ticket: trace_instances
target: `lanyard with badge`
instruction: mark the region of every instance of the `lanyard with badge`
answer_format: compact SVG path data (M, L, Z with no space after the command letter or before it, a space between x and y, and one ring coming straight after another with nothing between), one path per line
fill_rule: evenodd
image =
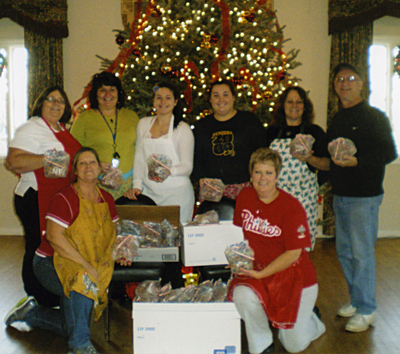
M118 168L120 156L116 150L117 146L116 141L117 130L118 116L118 109L116 109L114 131L112 129L110 125L103 114L99 108L98 109L98 110L103 118L112 135L113 143L113 148L114 152L113 154L113 158L111 162L111 166L114 168Z

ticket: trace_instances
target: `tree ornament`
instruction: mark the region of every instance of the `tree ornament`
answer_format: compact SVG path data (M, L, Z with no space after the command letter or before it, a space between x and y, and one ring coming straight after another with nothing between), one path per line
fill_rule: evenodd
M246 19L247 21L252 23L253 21L254 23L255 15L254 13L250 13L247 17L246 15Z
M179 71L175 69L172 69L169 74L169 75L171 78L175 78L179 76Z
M232 83L236 86L238 86L242 84L244 80L244 77L243 76L239 77L238 76L234 76L232 79Z
M211 111L209 110L204 110L204 111L200 113L200 118L204 118L206 116L211 114Z
M250 14L250 11L246 10L243 10L240 16L240 22L245 24L246 23L248 22L247 18Z
M121 35L117 35L116 39L116 43L119 45L122 45L124 43L125 39L125 37L120 34Z
M161 16L162 14L162 13L159 6L158 5L154 7L151 13L151 16L156 18Z
M161 75L165 77L165 76L169 75L169 74L172 70L172 66L169 64L163 64L160 69Z
M132 55L138 57L142 56L141 55L140 51L138 49L134 49L132 52Z
M219 41L219 37L216 35L214 34L210 36L210 43L214 45L218 43Z
M208 49L211 47L210 41L211 37L211 35L204 33L206 34L203 34L202 42L200 46L203 48Z
M243 10L240 15L240 22L244 24L248 23L249 22L254 22L256 16L254 12L254 8L249 9L251 10Z
M281 82L285 80L287 75L288 74L284 71L281 71L277 73L276 76L276 80L277 82Z
M268 100L272 99L273 95L272 91L268 90L266 90L262 92L261 96L263 99L267 99Z

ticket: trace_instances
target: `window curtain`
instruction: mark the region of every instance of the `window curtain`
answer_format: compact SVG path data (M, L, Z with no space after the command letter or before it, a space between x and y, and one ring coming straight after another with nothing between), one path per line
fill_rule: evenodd
M390 1L382 0L329 0L329 34L331 35L330 84L328 96L328 106L327 125L328 127L333 116L338 110L338 100L334 92L332 84L332 71L335 66L342 62L347 62L359 68L362 73L364 80L362 95L364 99L368 99L369 95L368 60L368 51L369 47L372 43L373 31L373 21L384 16L400 17L400 0L394 0ZM332 204L333 198L331 191L331 187L328 182L325 186L324 197L324 220L323 231L325 235L334 235L334 216Z
M33 103L42 90L51 85L59 85L63 88L63 73L62 38L68 37L67 16L67 0L1 0L0 13L0 18L7 17L25 28L25 45L29 53L28 68L28 100L29 110L31 110Z

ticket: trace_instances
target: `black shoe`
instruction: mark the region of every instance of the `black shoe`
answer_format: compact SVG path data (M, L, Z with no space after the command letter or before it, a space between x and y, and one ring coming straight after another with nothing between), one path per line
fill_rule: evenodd
M321 321L321 316L322 318L319 308L316 306L314 306L313 311L317 316Z
M261 354L270 354L274 353L274 343L273 343L269 346L265 349L265 350L260 353Z

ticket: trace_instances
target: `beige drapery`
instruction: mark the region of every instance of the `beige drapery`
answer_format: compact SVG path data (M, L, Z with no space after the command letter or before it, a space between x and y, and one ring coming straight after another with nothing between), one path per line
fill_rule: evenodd
M25 31L25 45L29 53L28 68L28 100L30 110L34 101L43 89L51 85L58 85L63 86L63 71L62 38L68 37L67 16L67 0L3 0L0 9L0 19L6 17L24 27Z

